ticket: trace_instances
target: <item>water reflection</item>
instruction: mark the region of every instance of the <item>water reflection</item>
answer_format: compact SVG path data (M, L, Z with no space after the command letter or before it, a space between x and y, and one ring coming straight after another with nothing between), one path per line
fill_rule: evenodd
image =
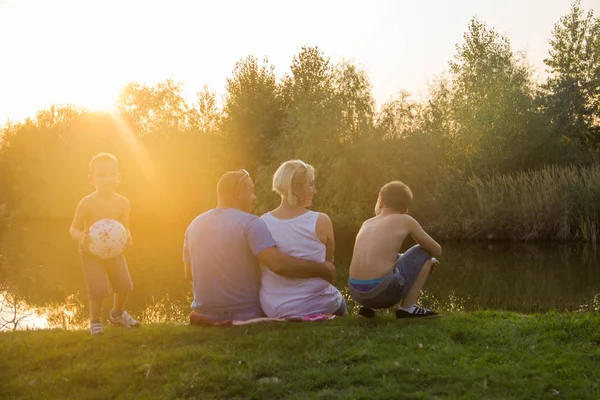
M21 329L44 329L49 327L46 317L40 314L36 309L32 308L24 302L17 299L15 297L11 292L4 291L0 293L0 331L7 331Z
M577 311L600 310L600 272L597 247L576 244L521 244L445 243L440 269L428 280L421 298L422 305L441 311L492 309L532 312L557 309ZM7 299L16 304L11 309L6 305L0 311L0 321L16 316L19 323L6 326L2 329L25 328L55 328L71 329L86 328L88 323L88 308L84 280L76 247L67 234L69 221L59 222L31 222L15 224L4 234L0 249L6 257L0 268L0 298L8 305ZM181 240L186 225L148 224L137 233L134 228L135 248L127 257L135 288L126 308L132 315L144 322L160 322L164 321L185 322L189 315L191 299L190 283L184 280L181 260ZM338 268L337 285L348 299L345 283L347 279L347 267L352 244L339 243L336 257ZM348 298L349 312L356 313L358 306ZM104 318L108 316L109 300L105 302Z
M89 324L88 309L77 295L70 296L64 303L48 304L42 307L31 306L24 301L16 299L12 292L2 292L0 296L0 331L43 329L51 329L56 328L70 330L87 329ZM150 296L145 307L136 313L144 323L163 322L187 322L190 312L191 294L186 298L172 298L168 295L160 299Z
M167 294L164 297L157 301L152 297L146 307L141 311L140 316L141 320L147 323L154 322L187 322L191 311L190 306L192 299L191 290L188 295L182 298L173 298Z
M87 328L88 323L88 319L81 302L73 295L66 299L65 303L49 304L39 307L33 306L16 296L14 291L4 291L0 293L0 331L58 328L67 329L72 329Z
M439 309L447 307L461 307L466 310L481 309L496 309L529 312L553 310L571 310L592 309L597 306L597 299L600 292L600 269L598 265L598 249L590 245L537 243L533 244L506 244L493 245L475 244L445 244L443 263L436 274L431 277L426 288L428 300Z

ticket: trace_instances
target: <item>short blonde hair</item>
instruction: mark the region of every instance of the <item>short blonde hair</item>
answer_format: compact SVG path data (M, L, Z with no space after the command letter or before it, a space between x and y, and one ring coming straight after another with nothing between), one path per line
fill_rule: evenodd
M273 184L272 189L293 206L297 206L297 200L293 192L293 183L307 183L314 179L315 175L315 169L310 165L300 160L290 160L285 162L278 168L273 177Z
M103 152L96 155L90 160L89 167L89 173L92 174L94 173L94 169L95 165L99 162L112 162L116 163L118 169L119 163L117 158L113 155L109 153L107 153Z

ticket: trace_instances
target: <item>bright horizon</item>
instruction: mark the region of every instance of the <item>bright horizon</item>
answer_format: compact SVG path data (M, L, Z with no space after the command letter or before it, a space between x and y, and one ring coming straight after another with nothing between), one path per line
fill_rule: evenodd
M541 0L496 2L472 0L448 1L422 1L418 4L396 1L361 2L357 1L305 1L300 8L274 1L237 2L233 1L209 2L174 1L149 4L137 1L68 1L0 0L0 50L7 62L0 64L0 126L8 120L21 120L52 104L68 103L87 108L104 110L109 109L127 83L134 81L150 85L172 78L183 83L185 97L190 102L195 102L195 93L206 85L220 97L237 61L252 54L261 60L265 55L274 66L278 79L289 71L293 56L305 45L317 45L334 63L343 60L352 61L367 71L378 107L406 89L417 99L426 95L428 83L448 71L448 63L456 53L455 45L461 43L470 19L474 16L508 37L514 52L522 51L535 70L534 78L541 81L545 75L543 60L548 55L549 41L555 23L570 10L571 0L545 1ZM600 17L600 0L581 0L583 10L591 9Z

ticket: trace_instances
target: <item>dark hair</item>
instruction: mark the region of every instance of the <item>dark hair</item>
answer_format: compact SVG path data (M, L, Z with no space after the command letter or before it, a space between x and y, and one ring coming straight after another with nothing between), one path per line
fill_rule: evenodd
M381 204L382 208L388 208L394 211L403 212L407 210L409 205L412 200L413 196L412 192L407 185L399 181L394 181L388 183L381 188L379 195L381 198Z

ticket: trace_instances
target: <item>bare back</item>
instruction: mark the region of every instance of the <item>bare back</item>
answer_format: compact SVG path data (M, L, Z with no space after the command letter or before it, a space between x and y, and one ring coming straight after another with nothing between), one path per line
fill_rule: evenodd
M384 213L364 222L357 236L348 277L362 280L380 278L385 275L394 267L398 252L409 233L421 247L435 256L439 256L441 248L422 228L418 222L408 215L395 213Z

